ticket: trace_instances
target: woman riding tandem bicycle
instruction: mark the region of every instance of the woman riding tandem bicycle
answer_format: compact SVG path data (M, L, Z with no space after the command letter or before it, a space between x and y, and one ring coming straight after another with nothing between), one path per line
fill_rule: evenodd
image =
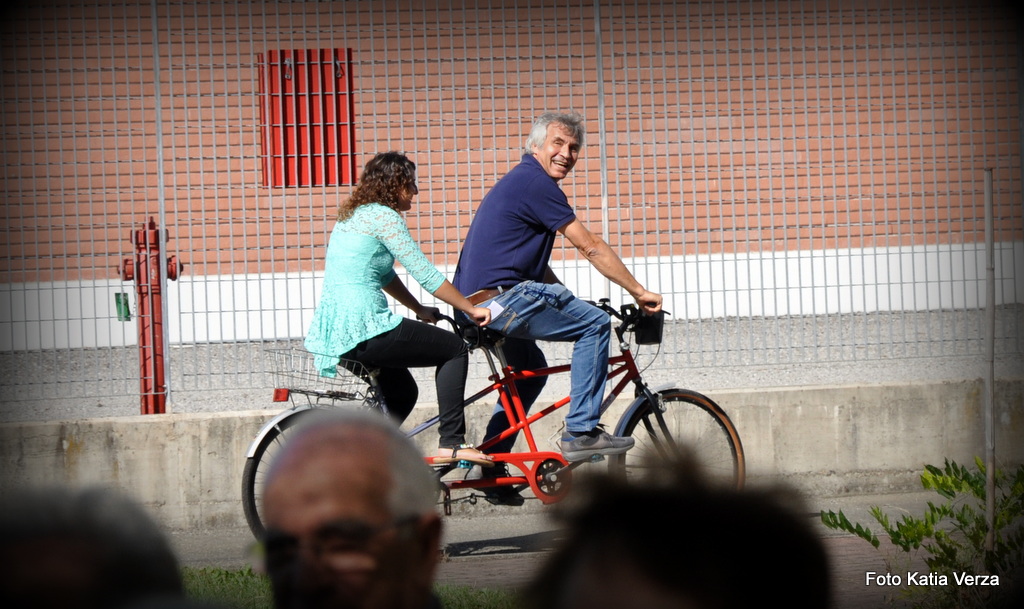
M338 219L328 243L322 293L305 340L306 350L317 355L316 366L322 376L335 377L340 359L355 361L378 371L377 380L389 413L400 423L411 413L419 391L408 367L436 367L435 381L440 414L438 463L465 461L490 466L492 458L464 443L466 427L463 402L468 366L468 348L458 335L426 323L405 318L389 310L385 293L414 312L418 318L435 324L441 311L421 304L399 279L393 267L396 258L423 288L468 317L479 326L490 322L490 310L472 305L429 261L412 238L400 214L409 210L417 190L414 163L397 151L377 154L368 162L351 196L339 206Z

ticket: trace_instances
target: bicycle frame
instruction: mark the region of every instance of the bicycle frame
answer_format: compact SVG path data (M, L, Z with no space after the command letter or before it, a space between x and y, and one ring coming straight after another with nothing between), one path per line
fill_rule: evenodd
M609 467L626 475L643 472L650 464L677 457L677 437L690 449L711 456L710 461L720 474L742 487L744 475L744 455L739 435L727 414L707 396L669 384L650 388L643 379L631 348L632 342L643 345L661 343L661 318L649 323L632 304L615 311L605 299L595 304L620 321L612 326L618 339L620 353L609 358L608 391L600 406L601 418L632 382L635 387L635 397L619 417L614 434L634 438L638 445L627 454L610 458ZM561 500L569 490L573 469L590 461L567 462L559 450L540 450L532 425L571 402L566 396L528 415L517 387L518 381L570 372L571 364L519 371L506 364L501 346L504 339L498 332L484 330L474 336L456 328L473 351L482 350L490 368L489 384L463 402L464 407L496 394L510 427L496 437L486 439L480 448L486 450L520 432L527 450L491 454L496 462L518 469L500 477L447 480L443 477L459 465L455 463L436 464L427 456L442 487L445 514L451 514L451 490L511 487L520 490L529 486L536 498L547 504ZM298 362L289 349L284 370L284 390L275 389L275 402L280 394L294 405L264 424L249 447L242 476L243 509L252 532L258 537L264 531L259 510L262 480L282 439L308 412L319 408L336 406L340 395L374 409L387 406L378 400L374 371L356 375L365 390L347 386L348 380L324 382L311 366L312 353L300 352ZM407 432L412 437L438 424L438 415ZM456 500L474 502L479 495L471 493ZM306 395L306 403L296 403L295 394Z
M500 339L492 347L483 347L492 371L491 385L466 399L463 408L495 392L508 418L509 428L500 434L485 440L478 448L485 451L501 441L522 432L528 450L491 454L496 463L507 463L519 469L525 475L472 480L445 481L445 504L447 513L450 502L449 494L451 490L484 488L511 485L529 485L542 503L552 503L562 499L562 493L546 490L539 485L538 474L542 469L548 470L543 478L557 486L557 476L565 468L570 471L583 463L568 463L560 452L539 450L531 425L570 403L570 397L566 396L531 414L527 414L516 385L516 381L565 373L571 371L571 363L523 371L515 370L504 363ZM620 344L620 354L609 358L608 382L613 383L601 406L600 412L602 416L631 382L636 386L637 400L626 410L630 413L635 406L654 395L644 383L641 374L621 328L615 328ZM410 431L408 435L414 436L438 423L438 417L434 417ZM450 471L454 466L441 467L442 472ZM493 360L496 356L501 364L500 370Z
M509 417L510 428L501 434L481 444L479 448L485 450L502 440L522 430L530 451L537 451L537 444L529 425L565 406L571 399L567 396L530 415L526 414L514 382L527 378L540 377L569 372L572 366L567 364L526 371L514 371L506 368L499 381L491 389L504 390L500 398L507 414L515 415ZM600 412L602 416L623 391L628 383L640 380L640 374L631 352L627 351L625 353L609 358L610 369L608 376L609 382L619 376L624 376L613 387L602 403Z

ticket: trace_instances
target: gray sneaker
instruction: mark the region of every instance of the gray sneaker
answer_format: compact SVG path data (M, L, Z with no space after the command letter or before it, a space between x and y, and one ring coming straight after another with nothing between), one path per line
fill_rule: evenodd
M621 454L626 452L634 446L633 438L614 436L598 428L585 435L573 436L567 432L563 433L560 444L563 457L570 462L587 460L596 455L608 456Z

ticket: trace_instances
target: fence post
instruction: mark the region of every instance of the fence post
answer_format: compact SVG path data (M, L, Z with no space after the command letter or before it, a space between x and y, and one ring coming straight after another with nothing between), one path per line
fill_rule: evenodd
M163 414L166 410L166 384L164 360L163 297L161 278L161 263L163 259L160 236L155 220L151 217L145 228L132 231L129 238L135 249L134 258L124 258L118 269L119 275L123 281L134 281L137 309L141 414ZM185 267L173 255L166 259L166 272L168 280L175 280Z
M986 267L986 323L985 342L987 367L984 398L986 487L986 519L988 528L984 543L985 549L990 552L994 549L995 525L995 402L994 394L995 380L994 368L995 356L995 266L993 200L993 169L986 169L984 173L984 196Z

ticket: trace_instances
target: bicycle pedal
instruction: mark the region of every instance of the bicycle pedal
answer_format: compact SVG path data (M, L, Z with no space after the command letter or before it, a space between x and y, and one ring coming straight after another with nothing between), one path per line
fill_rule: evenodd
M605 460L605 455L595 454L589 458L589 462L593 463L597 463Z

